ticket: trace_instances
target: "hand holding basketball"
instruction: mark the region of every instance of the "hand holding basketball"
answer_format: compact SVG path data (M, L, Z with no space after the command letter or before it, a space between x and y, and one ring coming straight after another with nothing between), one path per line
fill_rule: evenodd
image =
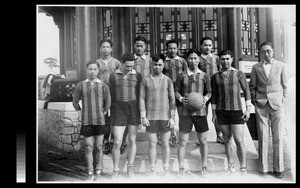
M185 98L187 99L187 104L186 106L189 110L194 111L200 110L202 108L206 101L203 100L203 95L201 93L191 92L193 93L189 93Z

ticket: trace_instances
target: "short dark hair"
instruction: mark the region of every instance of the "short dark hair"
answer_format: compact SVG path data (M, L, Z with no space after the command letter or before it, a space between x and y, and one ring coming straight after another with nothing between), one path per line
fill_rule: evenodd
M89 65L92 64L96 64L98 67L99 69L100 67L99 63L95 60L91 60L86 63L86 67L87 69Z
M171 43L175 43L177 46L177 48L179 44L177 40L173 39L168 41L167 40L166 46L168 49L168 45Z
M127 61L134 61L134 55L132 53L126 52L127 53L123 54L121 58L123 64L124 63Z
M153 62L158 62L160 58L161 59L164 61L164 57L165 58L163 54L159 53L160 54L155 54L151 57Z
M111 47L113 47L113 43L111 39L103 39L99 42L100 46L101 47L104 42L108 42L109 43Z
M186 58L188 58L190 54L195 53L199 56L202 54L198 51L200 50L195 49L191 49L187 51L186 54Z
M267 41L266 41L262 43L261 43L259 47L259 51L263 46L267 45L271 46L272 49L274 49L273 44L271 42Z
M138 36L134 39L134 43L137 41L142 41L147 45L148 44L148 40L144 37L142 36Z
M219 55L218 53L219 57L220 57L224 55L231 55L229 56L233 57L233 52L229 50L224 50L220 52L219 51Z
M211 40L213 43L213 40L209 37L205 37L200 40L200 45L202 45L203 44L205 40Z

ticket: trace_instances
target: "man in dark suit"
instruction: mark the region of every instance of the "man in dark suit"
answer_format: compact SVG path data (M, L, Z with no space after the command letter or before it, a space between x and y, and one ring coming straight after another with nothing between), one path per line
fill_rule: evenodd
M267 176L268 170L268 150L270 127L272 132L273 152L273 166L274 172L277 178L283 178L284 165L283 154L282 115L283 107L285 103L287 95L287 75L285 65L283 62L278 61L273 58L274 52L273 44L270 42L263 42L259 48L261 57L261 61L253 66L249 85L251 94L251 100L255 108L256 120L258 128L259 158L259 170L263 176Z

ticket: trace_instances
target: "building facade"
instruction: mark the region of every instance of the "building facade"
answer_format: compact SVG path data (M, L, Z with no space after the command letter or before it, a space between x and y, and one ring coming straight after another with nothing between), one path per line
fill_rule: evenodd
M249 79L252 65L259 61L258 48L259 44L267 40L274 44L275 58L286 63L288 68L290 90L289 97L290 103L284 114L285 150L287 167L295 173L295 103L295 61L296 42L295 33L296 29L295 18L295 6L272 6L260 7L254 6L217 7L198 6L177 6L165 7L151 6L147 7L139 6L134 7L110 6L37 6L38 12L43 12L52 17L59 30L60 64L60 74L64 74L66 78L56 83L68 87L73 87L80 81L86 78L86 72L85 63L92 59L99 59L99 41L105 37L113 40L113 57L120 59L125 52L133 52L133 41L136 36L141 35L148 39L147 53L151 55L158 53L165 53L167 40L175 39L179 40L179 55L184 55L185 51L192 48L200 49L200 39L207 36L214 40L213 52L217 53L224 49L228 49L234 52L234 58L233 67L244 71ZM73 122L60 121L64 131L63 137L51 132L52 137L63 138L66 142L66 148L80 146L79 131L68 128L77 126L76 117ZM43 121L51 118L48 111L45 116L39 116L39 123L43 126ZM63 141L53 143L63 148ZM45 128L40 128L41 132L48 130L50 125ZM53 116L61 116L55 111ZM248 128L253 138L252 130Z
M209 36L214 40L214 45L213 52L217 53L224 49L228 49L234 52L234 60L233 67L240 68L239 61L250 61L255 62L259 61L258 50L259 44L267 40L272 42L275 47L275 58L291 64L289 52L294 51L294 46L290 46L288 42L290 27L295 27L294 23L286 15L282 15L281 11L285 11L280 7L206 7L197 6L183 7L141 7L126 7L84 6L73 7L71 6L64 7L60 6L39 6L38 10L52 16L56 25L58 26L60 35L60 73L65 75L67 79L75 80L79 81L85 78L85 63L91 59L99 58L99 41L104 38L110 38L113 42L113 57L120 59L123 53L128 52L133 52L133 40L137 35L141 35L150 40L146 50L149 55L166 52L166 47L165 45L168 40L175 39L179 40L179 55L183 55L186 50L193 48L200 49L200 41L202 37ZM293 7L287 7L285 10L293 9Z

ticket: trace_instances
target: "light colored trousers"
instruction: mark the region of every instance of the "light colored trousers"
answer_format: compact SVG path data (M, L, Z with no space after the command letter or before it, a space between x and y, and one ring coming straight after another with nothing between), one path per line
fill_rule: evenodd
M268 156L268 152L270 136L270 127L272 132L273 154L273 170L277 172L284 172L283 146L283 142L282 123L282 109L277 110L273 110L268 101L264 108L260 108L255 105L255 110L257 127L258 135L258 144L259 163L258 167L259 171L264 172L268 172L268 168L269 161ZM270 124L268 123L270 119Z

